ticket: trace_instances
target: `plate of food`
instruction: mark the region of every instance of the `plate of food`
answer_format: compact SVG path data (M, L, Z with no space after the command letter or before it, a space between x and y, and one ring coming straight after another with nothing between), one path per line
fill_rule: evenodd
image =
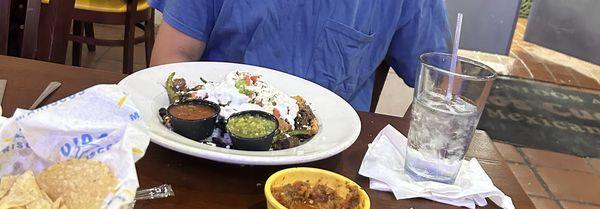
M292 75L270 69L248 65L218 62L190 62L157 66L137 72L123 79L119 84L140 111L140 116L148 127L153 142L169 149L194 156L221 162L251 165L279 165L303 163L324 159L339 153L351 146L358 137L361 127L360 120L355 110L344 100L332 92L314 83Z

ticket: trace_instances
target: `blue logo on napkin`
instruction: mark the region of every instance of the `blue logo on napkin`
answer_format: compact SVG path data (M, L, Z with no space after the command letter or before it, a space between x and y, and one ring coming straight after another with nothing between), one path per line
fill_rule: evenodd
M10 152L14 150L18 150L27 148L31 148L28 143L23 140L24 138L24 136L20 134L20 130L19 129L19 133L16 133L13 140L11 141L13 142L0 151L1 152L0 154L5 154Z
M109 150L114 143L103 139L106 139L108 135L107 133L102 133L95 137L91 134L85 133L79 137L75 137L70 141L64 144L60 149L60 154L66 157L83 158L91 159L97 155L105 152Z
M16 118L16 121L19 121L31 115L36 113L41 112L52 107L54 107L58 105L67 101L75 99L75 98L84 94L85 94L85 90L61 99L57 101L41 107L30 111L28 113L24 114L21 115Z

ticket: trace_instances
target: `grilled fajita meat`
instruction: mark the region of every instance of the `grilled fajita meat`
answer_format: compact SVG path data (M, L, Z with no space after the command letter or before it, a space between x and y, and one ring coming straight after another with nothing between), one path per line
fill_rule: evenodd
M298 129L302 129L307 130L310 134L310 136L307 136L309 138L313 136L318 132L319 128L318 122L317 119L313 113L312 109L310 107L302 97L298 96L296 96L292 97L296 100L299 107L299 111L297 116L295 119L295 128ZM301 138L305 138L306 136L305 136Z
M186 85L186 80L182 78L174 78L173 81L174 87L176 91L188 91L187 84Z

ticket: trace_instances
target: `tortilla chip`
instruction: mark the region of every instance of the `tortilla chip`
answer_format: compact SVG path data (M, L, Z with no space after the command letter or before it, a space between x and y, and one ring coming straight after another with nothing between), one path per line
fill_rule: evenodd
M52 209L60 209L62 204L64 206L63 202L63 198L61 197L57 198L52 204Z
M6 176L1 178L0 183L0 198L4 197L8 192L14 183L18 176L14 175L12 176Z
M43 199L51 203L55 202L43 191L41 191L42 197Z
M41 172L38 176L38 180L41 188L53 199L57 199L62 196L64 203L68 208L79 209L99 209L103 201L115 188L118 181L107 166L98 161L81 159L72 159L61 162L50 167Z
M31 203L26 206L26 209L52 209L53 205L53 201L52 200L45 192L40 190L40 197Z
M52 202L47 200L42 197L39 197L39 198L28 204L27 204L25 208L28 209L52 209Z
M9 193L0 200L0 209L5 209L24 206L32 202L41 197L41 191L36 182L32 171L29 170L17 177L14 183L8 192Z

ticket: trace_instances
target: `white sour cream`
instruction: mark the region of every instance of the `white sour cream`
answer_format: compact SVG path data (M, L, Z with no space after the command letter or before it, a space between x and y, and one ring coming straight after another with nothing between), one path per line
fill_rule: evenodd
M281 119L286 120L293 128L295 119L299 110L296 100L275 88L269 83L263 80L261 76L241 71L233 71L227 75L225 81L221 82L211 82L204 84L203 88L197 91L190 91L193 99L205 99L221 105L221 116L227 118L234 113L249 110L261 110L276 115L275 110L278 110ZM252 92L251 96L243 94L235 87L237 81L244 78L244 76L258 76L250 85L246 85L243 87Z

